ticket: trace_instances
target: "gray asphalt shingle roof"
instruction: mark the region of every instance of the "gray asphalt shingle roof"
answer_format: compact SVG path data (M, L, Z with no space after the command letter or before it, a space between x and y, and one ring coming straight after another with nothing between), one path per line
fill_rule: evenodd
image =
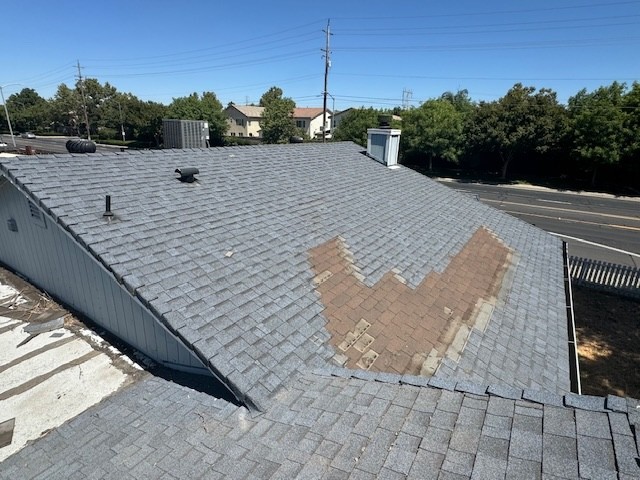
M638 463L640 412L638 401L611 396L603 398L570 394L564 286L561 243L545 233L404 168L390 170L365 157L355 144L344 143L242 147L200 150L30 157L0 161L0 170L48 212L228 381L263 410L253 410L150 376L116 394L7 459L0 466L0 479L27 478L471 478L640 478ZM314 285L308 250L339 236L345 240L366 286L374 286L393 269L414 289L430 271L442 272L481 226L488 229L508 246L514 257L486 330L472 329L459 360L445 358L433 378L334 367L325 311ZM183 184L174 179L173 170L183 166L199 167L198 183ZM105 194L111 195L117 220L107 224L102 217Z
M264 414L253 415L246 409L152 376L104 401L3 462L0 469L1 479L28 478L108 478L131 479L166 478L256 478L333 478L508 479L640 478L637 431L640 426L640 402L616 397L599 398L595 410L588 401L576 407L568 406L568 398L558 395L547 401L527 399L546 395L540 391L512 389L508 397L480 392L484 388L470 382L454 384L449 389L403 383L410 379L386 374L366 375L368 379L352 378L344 368L310 372L293 379Z
M360 147L350 143L333 143L83 155L60 155L2 160L0 170L47 211L190 346L245 400L265 409L276 391L286 385L291 375L332 364L333 352L309 263L308 250L339 235L346 240L368 287L376 284L386 272L397 268L412 289L431 271L442 272L478 228L487 227L515 253L508 286L503 290L485 332L473 328L459 360L444 358L436 375L446 378L542 389L559 393L569 391L569 369L561 242L536 228L460 194L406 168L390 170L362 154ZM175 178L174 169L192 165L200 170L197 183L179 183ZM102 218L105 194L111 195L116 221L108 223Z

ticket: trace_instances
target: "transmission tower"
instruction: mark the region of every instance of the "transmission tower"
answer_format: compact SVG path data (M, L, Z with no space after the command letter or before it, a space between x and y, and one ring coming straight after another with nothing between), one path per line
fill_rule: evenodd
M404 90L403 88L402 99L402 108L404 109L408 109L411 103L412 95L413 94L412 90L405 88Z

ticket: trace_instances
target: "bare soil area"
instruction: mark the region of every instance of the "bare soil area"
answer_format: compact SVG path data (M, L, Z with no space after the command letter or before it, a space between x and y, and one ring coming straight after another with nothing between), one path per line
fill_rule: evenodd
M602 396L610 394L635 398L640 398L640 300L631 299L583 287L573 286L574 304L582 393Z

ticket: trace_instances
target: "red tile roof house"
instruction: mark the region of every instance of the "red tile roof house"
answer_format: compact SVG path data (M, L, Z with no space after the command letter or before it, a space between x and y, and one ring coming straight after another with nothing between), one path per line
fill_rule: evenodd
M368 157L352 142L22 157L0 161L0 262L165 366L202 374L229 392L220 398L151 375L114 395L0 463L1 478L638 478L639 402L629 398L583 396L571 391L575 356L563 243L545 232L451 190L405 167L390 168ZM111 215L105 215L105 195L111 196Z

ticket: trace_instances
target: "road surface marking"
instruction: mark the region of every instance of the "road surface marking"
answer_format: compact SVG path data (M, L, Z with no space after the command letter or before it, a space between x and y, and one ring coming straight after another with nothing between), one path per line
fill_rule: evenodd
M593 215L625 220L640 221L640 217L632 217L619 215L585 211L581 210L558 208L560 207L540 206L533 206L530 204L524 204L520 203L503 201L499 200L484 200L488 202L498 203L502 205L506 205L523 206L531 208L538 208L543 209L554 210L563 212L567 212L578 213L588 215Z
M559 201L553 200L539 199L539 198L535 200L542 202L559 204L572 205L572 203L571 202Z
M540 218L544 218L563 221L566 222L576 223L606 227L621 229L631 230L636 231L640 231L640 227L633 227L621 225L602 223L592 222L559 217L543 215L539 214L528 213L517 211L502 210L505 212L515 216L519 215L526 216L530 216Z
M579 238L554 232L547 232L550 234L558 237L565 238L590 245L605 249L632 256L640 258L640 254L635 253L628 251L605 245Z

